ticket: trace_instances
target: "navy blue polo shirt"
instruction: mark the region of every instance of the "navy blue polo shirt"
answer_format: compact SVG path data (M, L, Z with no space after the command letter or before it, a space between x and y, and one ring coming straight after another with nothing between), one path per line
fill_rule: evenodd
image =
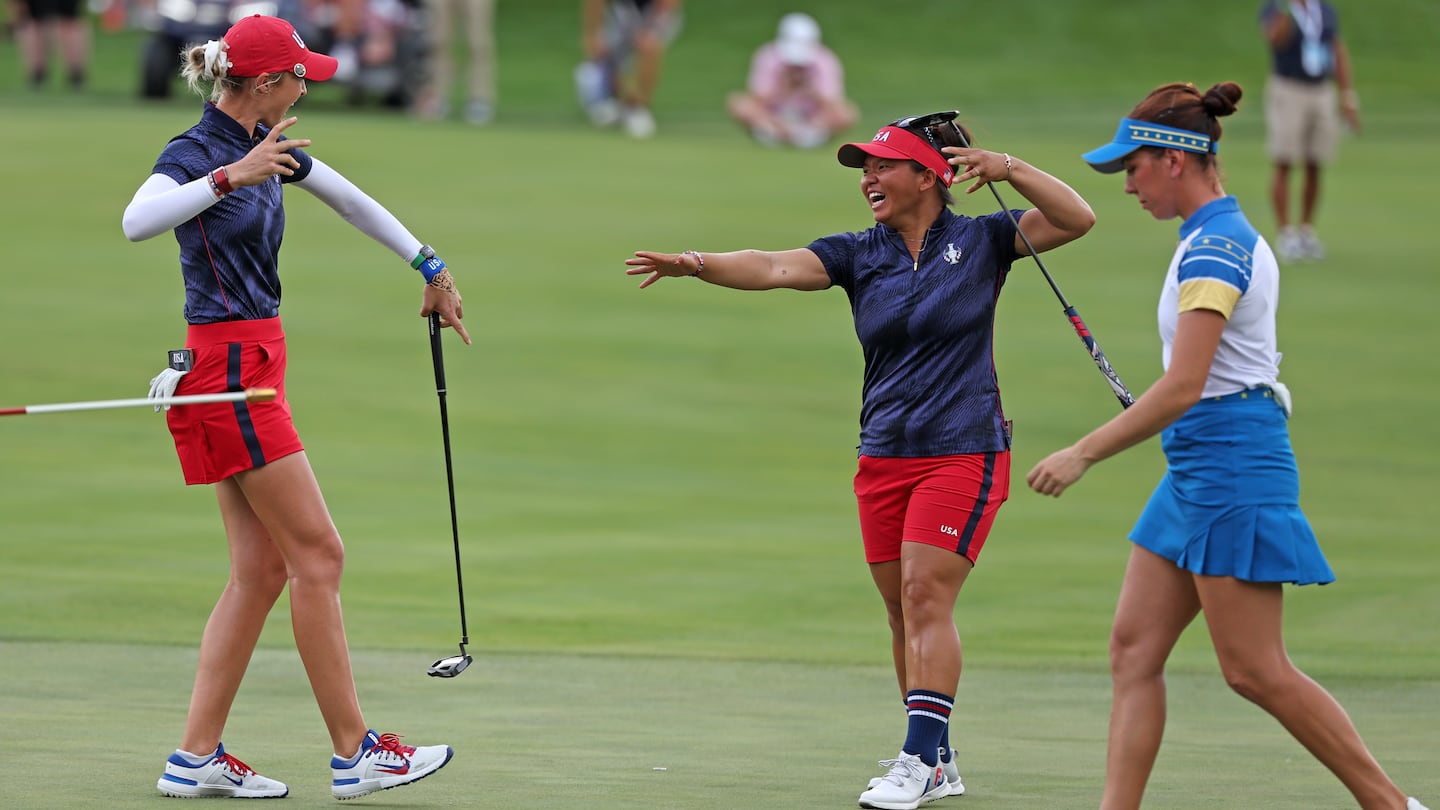
M1326 65L1322 75L1310 75L1304 69L1302 60L1303 36L1298 26L1285 46L1271 49L1272 74L1286 78L1313 84L1325 81L1333 77L1335 69L1334 41L1338 33L1338 14L1329 2L1320 2L1322 25L1319 41L1327 51ZM1260 13L1261 25L1268 25L1274 14L1291 14L1289 3L1282 0L1267 0Z
M186 292L184 315L188 324L199 324L223 321L267 319L278 316L281 291L277 262L285 223L281 184L305 179L312 167L312 158L297 148L289 152L300 164L292 176L278 175L260 185L237 188L210 208L175 228ZM200 122L169 142L156 161L153 172L167 175L182 185L205 176L218 167L238 161L269 134L269 128L258 124L253 135L212 103L206 103Z
M993 328L998 296L1015 258L1016 228L1004 211L973 219L946 209L927 231L917 267L897 230L881 224L864 231L826 236L808 246L820 258L834 284L844 289L849 297L864 361L859 453L876 457L928 457L997 451L1009 448L993 358Z

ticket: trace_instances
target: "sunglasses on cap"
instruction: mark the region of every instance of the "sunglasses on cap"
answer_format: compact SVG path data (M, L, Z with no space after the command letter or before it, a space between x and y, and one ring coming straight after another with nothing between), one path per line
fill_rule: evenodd
M907 130L924 137L935 150L940 151L942 145L937 142L930 131L931 127L948 124L954 129L962 145L968 147L969 143L959 126L955 121L961 113L957 110L950 110L915 116L911 116L895 120L888 125Z

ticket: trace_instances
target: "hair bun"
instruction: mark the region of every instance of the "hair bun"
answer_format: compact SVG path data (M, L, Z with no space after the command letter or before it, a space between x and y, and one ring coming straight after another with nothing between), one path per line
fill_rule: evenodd
M1236 112L1237 105L1243 94L1241 86L1234 82L1222 82L1214 85L1204 93L1202 102L1205 109L1209 114L1217 118L1230 115Z

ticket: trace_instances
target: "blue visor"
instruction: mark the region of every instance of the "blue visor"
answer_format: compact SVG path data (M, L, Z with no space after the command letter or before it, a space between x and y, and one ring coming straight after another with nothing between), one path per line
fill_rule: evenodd
M1120 122L1112 142L1083 154L1082 158L1100 173L1113 173L1121 171L1126 157L1141 147L1155 147L1199 153L1212 153L1216 150L1210 137L1199 133L1153 123L1124 118Z

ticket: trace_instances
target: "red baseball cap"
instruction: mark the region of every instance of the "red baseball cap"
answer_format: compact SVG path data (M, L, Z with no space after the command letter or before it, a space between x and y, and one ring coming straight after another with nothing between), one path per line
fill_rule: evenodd
M237 21L226 33L223 38L227 46L226 54L231 66L227 75L239 77L254 77L264 73L289 72L302 79L320 81L330 79L336 72L338 65L336 58L310 51L292 25L284 19L256 14Z
M955 178L954 168L937 148L925 139L906 129L894 126L886 126L879 130L869 143L847 143L838 148L837 159L842 165L853 168L862 168L867 155L881 158L913 160L934 171L945 186L949 187Z

